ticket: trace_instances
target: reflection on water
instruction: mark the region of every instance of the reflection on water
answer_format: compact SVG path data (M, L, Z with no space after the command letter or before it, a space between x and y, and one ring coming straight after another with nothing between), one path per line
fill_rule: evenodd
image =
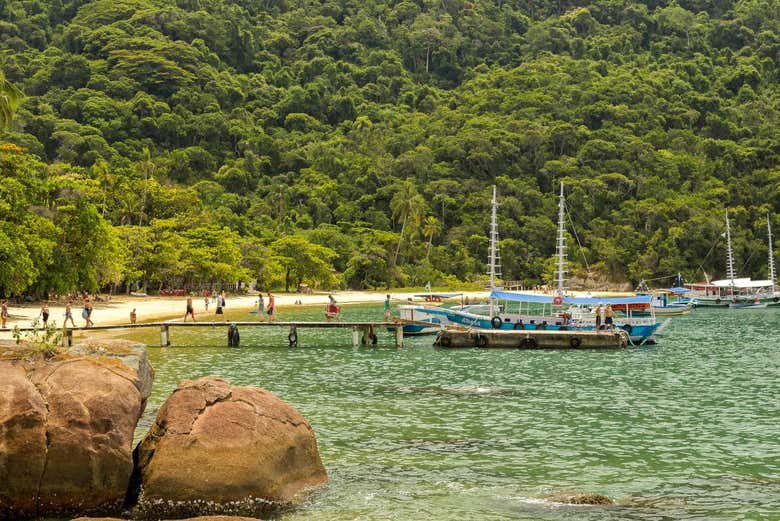
M658 346L607 352L585 351L441 350L431 347L432 337L412 339L404 349L394 349L392 335L379 332L379 347L352 349L350 331L299 330L300 348L287 348L287 332L277 328L241 329L242 348L228 349L224 329L173 330L173 348L150 350L157 375L154 392L137 437L141 437L164 399L181 379L210 375L223 377L235 384L263 386L298 408L312 423L332 483L284 520L493 519L563 520L730 519L780 519L780 421L780 386L778 382L780 309L761 310L699 310L687 317L675 318ZM542 499L553 492L573 490L607 495L617 503L611 506L580 506L556 504ZM344 320L381 319L381 307L345 307ZM321 309L284 310L281 319L321 320ZM154 346L158 334L150 331L142 338ZM232 314L231 320L248 320L250 315Z

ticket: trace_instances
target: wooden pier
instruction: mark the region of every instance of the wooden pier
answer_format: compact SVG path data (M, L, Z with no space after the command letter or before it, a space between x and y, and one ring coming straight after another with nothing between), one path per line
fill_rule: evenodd
M236 338L230 334L231 328L235 328L240 332L242 328L259 327L287 328L288 332L287 339L290 347L298 347L298 329L345 329L350 330L353 348L362 345L375 345L377 341L377 335L380 330L393 335L396 347L403 347L403 329L398 322L348 322L336 321L314 322L251 321L215 322L189 322L167 321L133 324L99 325L88 327L62 327L62 345L72 345L73 332L98 331L147 328L160 328L160 347L166 347L172 344L172 328L224 328L228 345L232 345ZM26 327L0 329L0 332L31 332L42 331L43 328ZM396 328L392 333L387 328Z
M433 345L449 348L468 348L472 347L487 348L544 349L616 349L628 347L630 341L628 333L621 329L600 332L592 331L566 330L514 330L448 328L440 331Z

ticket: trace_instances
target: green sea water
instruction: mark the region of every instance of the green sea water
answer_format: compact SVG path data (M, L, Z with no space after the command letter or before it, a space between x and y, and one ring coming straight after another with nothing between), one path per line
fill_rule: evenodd
M300 330L300 348L287 347L287 332L279 328L243 329L240 349L226 348L225 329L172 329L174 348L149 348L157 376L152 397L136 437L142 437L162 403L181 379L211 375L226 378L233 384L265 387L296 407L312 424L331 483L298 510L284 515L283 520L573 520L780 520L780 308L760 310L696 310L691 316L674 318L658 345L617 351L444 350L432 347L432 336L408 340L405 349L394 348L392 335L380 331L378 347L353 348L347 330ZM545 496L564 490L604 494L616 501L614 506L571 506L545 501ZM381 320L381 306L345 307L344 320ZM322 320L322 309L282 309L281 320ZM134 336L156 345L156 331ZM229 319L250 320L254 316L235 311Z

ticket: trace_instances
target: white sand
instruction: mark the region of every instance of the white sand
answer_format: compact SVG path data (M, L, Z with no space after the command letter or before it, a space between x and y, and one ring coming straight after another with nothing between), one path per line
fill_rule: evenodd
M109 302L93 302L92 319L95 325L109 325L129 323L130 312L135 308L138 322L145 322L163 319L183 319L186 306L186 297L137 297L117 295ZM12 330L15 326L29 327L40 314L40 305L29 304L20 306L9 303L9 318L7 322L8 331L0 331L0 339L10 339ZM328 301L328 293L307 294L293 294L274 294L277 308L283 309L294 306L296 301L300 300L302 305L325 305ZM368 303L382 303L387 293L373 292L333 292L332 294L339 304ZM226 308L230 310L237 309L251 310L257 306L257 296L228 296L226 298ZM64 319L64 305L49 304L50 316L49 321L61 326ZM389 292L394 305L404 303L416 293L392 292ZM85 326L84 321L81 317L82 307L79 303L72 305L72 314L77 326ZM203 297L193 297L196 318L205 313L205 306ZM487 297L488 292L465 292L463 296L468 296L471 301L476 297L482 299ZM208 315L214 315L215 303L210 301ZM269 299L264 295L265 306Z

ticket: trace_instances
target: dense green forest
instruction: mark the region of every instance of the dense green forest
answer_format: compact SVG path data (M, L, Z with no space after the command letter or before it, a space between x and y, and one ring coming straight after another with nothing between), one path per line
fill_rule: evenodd
M0 140L0 294L114 287L123 290L138 282L151 290L224 281L257 280L260 286L294 288L299 281L323 287L377 288L389 286L452 285L485 277L491 184L498 185L503 278L538 283L551 280L558 182L567 185L572 274L633 282L682 272L689 280L724 275L724 216L729 207L740 273L766 276L766 216L780 213L780 0L682 0L676 1L408 0L0 0L0 87L8 94L15 85L26 97L0 96L1 124L16 109Z

